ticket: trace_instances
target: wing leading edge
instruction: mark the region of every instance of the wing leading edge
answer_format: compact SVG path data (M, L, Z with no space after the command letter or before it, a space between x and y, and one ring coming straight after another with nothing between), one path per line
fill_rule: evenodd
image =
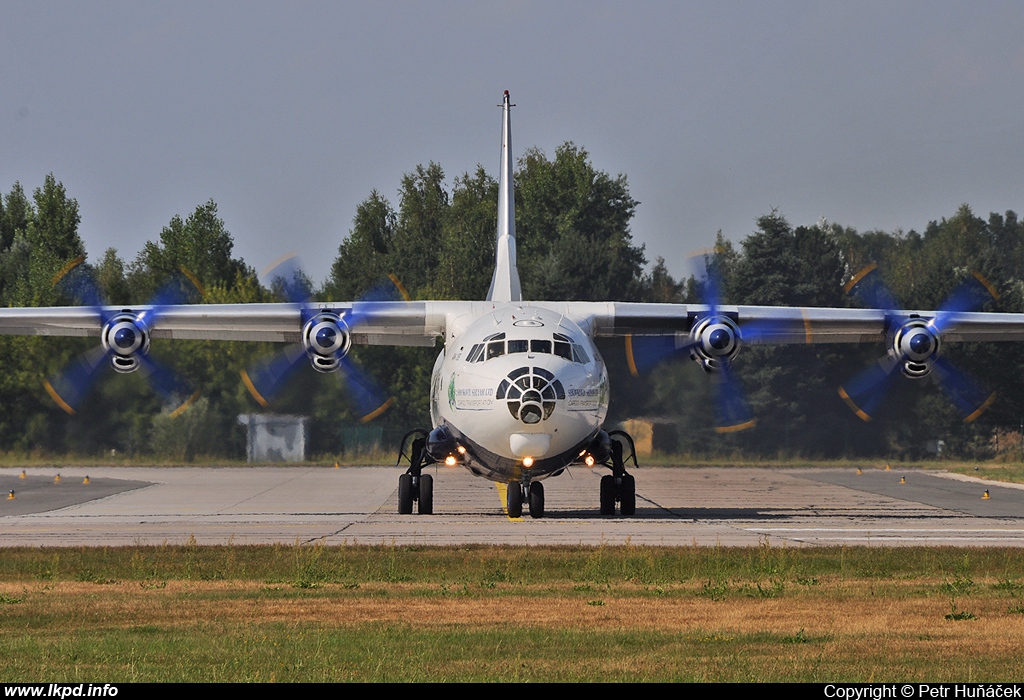
M441 302L370 302L372 313L353 335L354 344L431 346L450 329L458 329L461 319L478 317L504 305L544 307L572 318L593 337L622 337L630 335L671 335L690 331L696 319L710 314L709 306L618 302ZM720 306L717 312L743 324L771 323L771 330L743 340L752 344L808 344L877 342L885 339L888 322L894 318L935 318L937 311L919 310L886 311L866 309L799 307ZM151 332L154 338L236 341L297 342L301 335L303 307L293 304L270 304L184 305L166 308ZM91 307L0 308L0 335L77 336L99 337L101 328ZM948 314L942 334L944 341L1024 342L1024 314L966 313ZM305 310L332 310L340 314L362 306L360 302L310 304ZM139 314L149 306L104 307L113 313L128 310Z

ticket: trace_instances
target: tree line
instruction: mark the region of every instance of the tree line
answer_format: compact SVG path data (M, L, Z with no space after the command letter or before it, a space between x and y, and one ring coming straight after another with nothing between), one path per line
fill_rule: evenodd
M599 342L612 377L612 421L644 416L675 425L674 451L707 454L918 457L929 441L944 440L948 454L978 458L993 454L997 434L1018 433L1024 417L1024 382L1020 344L944 344L943 354L999 395L982 418L967 424L933 382L895 381L878 417L868 424L856 418L839 397L836 387L885 353L882 345L816 346L752 346L743 348L733 366L759 422L752 430L723 436L714 431L712 384L695 363L682 359L667 361L645 376L631 376L622 341ZM48 398L42 383L97 343L94 339L0 336L0 450L87 455L109 450L187 460L200 455L238 457L245 454L244 432L236 416L265 410L310 415L313 453L334 455L349 448L357 414L340 383L303 367L267 410L256 405L239 380L239 372L274 351L268 343L154 340L151 354L199 390L202 398L176 419L142 374L99 376L86 401L87 409L68 416ZM853 274L872 262L902 308L936 309L959 282L980 271L1000 294L985 310L1024 311L1024 226L1012 211L980 218L965 204L949 217L933 220L921 231L859 231L826 221L794 227L776 210L757 219L754 231L735 244L720 232L709 261L720 278L722 303L845 307L864 304L842 290ZM660 256L648 267L647 250L633 240L630 224L639 203L630 194L627 179L596 170L585 149L566 142L550 157L536 148L526 152L515 169L517 248L524 298L548 300L604 300L703 303L704 280L697 275L675 280ZM441 166L432 162L403 175L395 200L373 190L358 207L326 281L309 283L313 299L347 301L378 294L392 275L416 299L483 299L494 265L497 181L482 168L448 181ZM129 261L113 248L83 264L107 303L126 306L146 304L185 268L194 284L185 300L199 304L281 301L279 291L262 285L254 269L233 253L234 240L212 199L170 222ZM0 200L0 305L43 306L83 303L73 292L53 281L70 262L86 254L77 202L51 174L29 195L18 182ZM354 359L396 399L393 408L378 420L387 435L429 423L427 403L430 371L439 348L357 347Z

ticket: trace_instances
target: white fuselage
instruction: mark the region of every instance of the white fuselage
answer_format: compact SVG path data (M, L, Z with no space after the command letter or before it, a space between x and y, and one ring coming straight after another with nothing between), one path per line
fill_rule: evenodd
M538 480L558 472L577 459L601 429L608 410L608 377L606 368L590 337L572 320L552 310L532 306L522 301L494 305L493 311L472 321L459 335L449 341L435 363L431 383L431 417L434 427L448 426L465 452L458 455L458 461L475 473L499 482Z

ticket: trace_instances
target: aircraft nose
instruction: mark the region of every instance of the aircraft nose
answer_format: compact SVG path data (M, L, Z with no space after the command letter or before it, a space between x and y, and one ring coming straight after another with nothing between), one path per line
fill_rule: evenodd
M527 425L535 425L549 418L555 410L557 401L565 399L565 392L562 383L550 370L537 366L524 366L511 371L500 383L495 394L496 399L505 402L512 417Z
M544 433L512 433L509 437L509 443L510 449L513 455L518 458L530 457L537 458L545 456L549 452L551 436Z

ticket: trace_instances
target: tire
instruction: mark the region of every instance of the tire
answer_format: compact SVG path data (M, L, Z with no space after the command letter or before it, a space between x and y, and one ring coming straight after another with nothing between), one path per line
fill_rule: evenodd
M418 511L421 515L433 515L433 482L431 474L421 474L419 481L419 488Z
M543 484L539 482L534 482L530 484L529 495L529 513L532 518L537 519L544 517L544 491Z
M411 474L406 473L399 476L398 496L399 504L399 514L406 515L412 514L413 501L412 476Z
M615 489L614 476L606 475L601 478L600 485L600 515L614 515L615 511Z
M631 475L623 475L620 490L620 512L622 516L634 516L636 507L635 486L635 478Z
M518 518L522 516L523 494L521 484L516 481L507 485L507 515L511 518Z

